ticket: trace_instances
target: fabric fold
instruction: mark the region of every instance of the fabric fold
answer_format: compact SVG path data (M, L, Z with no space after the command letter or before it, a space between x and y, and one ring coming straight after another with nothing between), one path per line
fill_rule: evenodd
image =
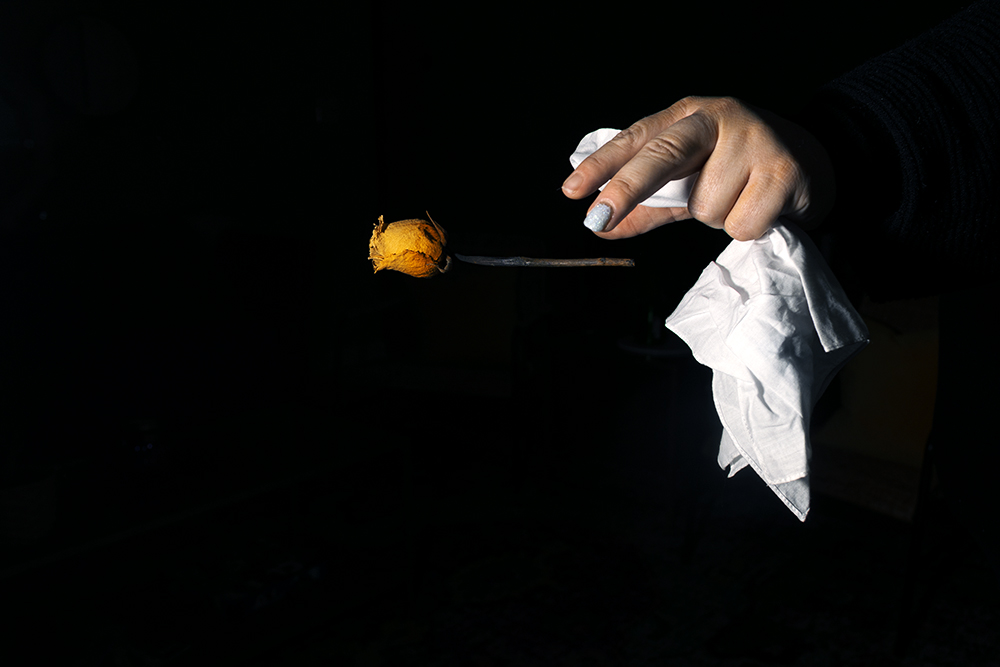
M817 249L807 235L790 222L780 221L757 241L734 241L703 272L665 324L690 346L697 361L713 369L713 397L724 431L718 462L732 474L749 465L801 521L809 512L809 432L812 409L836 372L868 342L868 331Z

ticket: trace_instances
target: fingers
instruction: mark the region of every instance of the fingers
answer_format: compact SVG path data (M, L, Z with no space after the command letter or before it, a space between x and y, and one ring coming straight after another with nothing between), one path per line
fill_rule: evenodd
M621 132L614 138L585 159L564 182L563 191L568 198L579 199L588 196L609 180L651 140L679 120L692 112L696 98L685 98L667 109L639 121Z
M778 219L786 209L789 197L776 196L774 178L762 172L754 172L737 200L725 218L724 227L727 233L736 240L745 241L760 238Z
M644 127L633 130L618 142L614 140L585 160L576 171L584 174L584 184L598 186L606 180L611 179L594 202L594 206L605 205L610 207L610 215L602 231L609 232L633 212L638 205L669 182L689 175L699 170L714 148L718 136L715 123L701 114L695 113L683 117L667 126L663 131L650 137L650 127L659 127L665 120L650 120ZM632 220L654 219L660 216L643 214ZM635 141L645 142L636 148ZM608 146L612 147L601 155L602 150Z
M664 186L667 182L685 177L699 170L714 148L717 135L714 125L698 113L682 118L658 135L649 140L616 174L597 199L597 203L605 203L611 207L612 213L605 230L610 231L637 206Z
M710 226L726 230L735 240L759 239L783 214L797 221L819 217L830 208L833 197L833 172L823 147L805 130L772 114L758 111L733 98L685 98L666 110L637 122L584 160L562 185L566 196L579 200L606 184L590 208L585 224L604 238L623 238L640 234L668 222L693 217ZM700 172L684 208L666 209L637 206L669 182Z
M633 237L647 232L662 225L692 218L687 208L659 208L638 206L612 229L604 232L596 232L597 236L609 240L615 240Z
M689 195L688 208L692 216L697 220L711 227L718 229L724 228L726 220L750 179L750 167L738 152L726 150L726 146L721 146L706 161Z
M765 233L789 207L793 189L789 184L789 179L774 175L784 170L768 165L755 165L737 152L721 151L711 155L690 194L688 209L694 218L713 228L724 229L732 238L742 241L757 239Z

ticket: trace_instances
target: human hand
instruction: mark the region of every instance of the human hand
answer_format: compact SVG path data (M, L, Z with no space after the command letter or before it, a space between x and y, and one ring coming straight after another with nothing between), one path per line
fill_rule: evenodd
M825 149L808 131L789 121L731 98L687 97L662 111L636 122L583 161L561 186L565 195L576 200L595 192L601 184L610 181L589 209L586 224L599 230L602 217L607 217L602 230L594 233L605 239L621 239L638 235L670 222L694 218L714 228L723 228L736 240L753 240L764 234L782 215L808 228L817 225L833 206L835 190L833 169ZM685 208L646 208L638 205L670 181L679 179L700 171Z

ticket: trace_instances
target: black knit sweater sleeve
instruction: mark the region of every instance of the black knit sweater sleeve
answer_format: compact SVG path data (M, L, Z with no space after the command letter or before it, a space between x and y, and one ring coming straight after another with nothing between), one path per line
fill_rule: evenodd
M820 231L828 248L832 248L834 268L877 300L908 297L959 289L971 280L993 280L1000 276L1000 2L978 2L931 30L892 51L871 60L825 86L797 120L816 135L829 152L837 176L837 205Z

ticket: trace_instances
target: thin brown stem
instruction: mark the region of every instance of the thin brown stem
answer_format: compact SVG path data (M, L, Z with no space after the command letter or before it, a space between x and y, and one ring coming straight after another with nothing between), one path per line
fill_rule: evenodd
M523 257L501 257L469 256L453 253L454 257L464 262L481 265L511 267L578 267L599 266L634 267L634 260L624 258L605 258L550 259Z

